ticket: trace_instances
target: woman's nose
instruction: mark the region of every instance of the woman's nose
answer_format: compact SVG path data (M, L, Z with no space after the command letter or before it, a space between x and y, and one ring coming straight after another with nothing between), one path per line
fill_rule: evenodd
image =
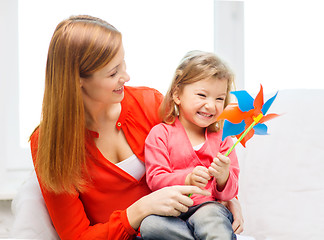
M120 79L120 80L124 82L124 83L129 81L130 79L130 77L126 71L124 71Z

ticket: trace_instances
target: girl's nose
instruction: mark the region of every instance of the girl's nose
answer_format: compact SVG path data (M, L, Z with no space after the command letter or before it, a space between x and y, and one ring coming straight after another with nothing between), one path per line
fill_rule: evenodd
M206 109L211 110L215 110L216 108L215 102L212 100L208 100L205 105Z

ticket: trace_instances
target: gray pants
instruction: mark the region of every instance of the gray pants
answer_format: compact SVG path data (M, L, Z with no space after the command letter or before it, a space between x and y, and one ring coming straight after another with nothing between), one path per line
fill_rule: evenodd
M146 217L142 222L140 229L142 238L145 240L151 240L155 239L164 240L193 240L197 239L202 240L218 239L223 240L235 240L236 236L233 232L232 227L233 217L231 212L223 205L215 201L211 201L189 208L188 212L182 214L178 217L168 217L153 215Z

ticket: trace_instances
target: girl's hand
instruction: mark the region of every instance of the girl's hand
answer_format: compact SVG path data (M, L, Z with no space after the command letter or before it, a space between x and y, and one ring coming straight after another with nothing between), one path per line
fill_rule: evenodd
M196 186L200 188L204 188L207 184L211 177L208 172L208 170L206 167L202 166L198 166L194 168L192 172L188 174L185 180L185 184L187 185L191 185Z
M217 187L218 191L222 191L224 188L227 182L229 175L229 169L231 161L230 158L226 157L223 155L219 153L218 152L217 157L214 158L213 161L208 169L209 174L215 177L217 183Z
M224 206L226 206L233 215L233 218L234 220L232 224L232 227L235 234L239 234L243 232L244 228L244 221L241 206L239 200L235 198L232 199L232 200L224 202L225 201L221 202Z
M152 214L164 216L179 216L183 212L188 211L188 208L193 205L193 200L187 196L191 193L196 194L200 194L208 197L211 193L206 190L201 189L195 186L171 186L156 191L148 195L143 197L127 208L127 216L130 224L135 230L139 227L142 220L147 216Z

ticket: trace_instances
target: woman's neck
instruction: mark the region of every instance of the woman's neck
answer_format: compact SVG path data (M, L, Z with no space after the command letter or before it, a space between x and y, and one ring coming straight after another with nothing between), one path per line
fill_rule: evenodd
M90 106L85 106L86 123L86 127L91 130L98 131L103 128L105 128L109 125L115 126L115 124L117 121L120 115L121 110L121 106L120 102L115 104L109 105L94 104Z

